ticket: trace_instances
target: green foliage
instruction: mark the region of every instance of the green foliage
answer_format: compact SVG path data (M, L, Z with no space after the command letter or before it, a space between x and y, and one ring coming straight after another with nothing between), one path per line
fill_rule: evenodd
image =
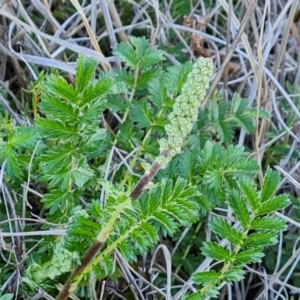
M238 189L233 189L227 196L227 203L232 210L237 222L234 223L241 226L235 226L220 216L213 217L209 224L209 226L212 232L228 242L226 247L220 245L215 242L206 242L201 249L203 255L218 262L222 262L223 266L218 265L218 271L213 269L201 273L197 273L193 276L195 284L200 284L204 286L196 295L203 297L209 297L211 289L219 286L223 280L231 283L242 279L244 275L243 268L246 264L255 263L260 263L264 255L263 251L263 247L277 243L277 236L280 231L288 229L285 221L270 214L276 210L276 207L281 209L291 204L287 195L273 196L280 181L278 174L269 168L265 174L263 186L260 192L255 191L254 183L249 180L242 179ZM184 299L193 299L194 296L188 296Z
M171 67L165 64L163 53L156 49L152 49L145 38L130 37L129 43L121 43L115 47L114 54L125 67L121 70L114 70L97 75L97 61L82 55L78 57L75 79L67 81L58 71L48 75L42 74L33 89L34 121L33 126L16 126L8 116L0 120L0 162L4 168L4 183L18 189L21 183L28 180L32 186L38 186L44 197L37 203L42 205L48 222L42 226L43 230L52 229L54 224L66 230L66 234L60 237L45 237L43 241L31 243L32 251L24 266L23 283L31 293L39 287L54 295L56 284L66 282L67 289L75 290L91 276L97 281L109 276L116 278L120 276L115 263L116 248L123 259L129 262L137 261L138 256L153 249L161 238L178 240L182 230L192 226L185 242L184 256L177 252L172 258L179 263L177 272L183 267L189 276L196 268L204 256L216 261L215 267L194 275L194 284L205 286L193 295L188 295L187 299L203 299L217 296L220 285L224 282L231 284L244 278L244 265L260 262L263 256L263 247L276 244L278 232L286 229L286 222L272 213L289 205L288 195L275 195L280 176L269 168L266 173L263 186L259 189L255 180L258 170L257 164L242 147L235 146L234 134L240 130L253 131L255 113L249 106L249 101L235 94L232 100L224 102L219 92L213 96L207 109L199 109L199 117L192 129L192 123L183 137L171 132L177 148L175 152L162 155L160 147L164 138L170 135L172 121L177 124L177 129L182 129L188 114L196 120L198 108L189 96L185 98L197 83L198 77L192 75L192 82L187 81L188 74L201 75L201 59L198 69L190 63ZM201 219L216 207L226 205L232 210L232 218L229 222L222 215L214 216L208 224L214 236L228 241L225 247L217 242L217 238L210 241L201 240ZM165 169L159 171L151 184L145 181L157 158L162 156L170 161ZM130 196L133 188L141 183L140 193L135 201ZM32 225L26 225L24 230L29 231L35 230ZM205 85L197 90L204 97ZM28 193L29 203L37 200ZM151 166L143 175L143 166ZM190 246L195 250L194 254L189 253ZM176 123L172 118L177 111ZM5 276L10 276L13 271L9 270ZM142 176L139 184L137 173ZM179 102L185 99L183 108ZM170 143L169 150L175 145Z

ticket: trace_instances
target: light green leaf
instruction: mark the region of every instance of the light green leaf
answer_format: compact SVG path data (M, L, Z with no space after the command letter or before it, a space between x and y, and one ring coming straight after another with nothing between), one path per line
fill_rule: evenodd
M161 108L165 101L167 96L166 89L163 82L163 76L160 77L162 78L158 78L151 80L148 84L148 89L150 97L150 99L155 106L159 108Z
M234 94L232 100L232 112L235 113L237 112L240 105L242 99L240 95L241 94L235 93Z
M62 212L64 212L74 205L74 197L73 192L71 192L67 190L52 190L51 193L45 194L41 202L45 204L45 208L49 209L50 207L50 214L54 214L58 209ZM77 200L75 203L78 202Z
M214 242L203 242L204 246L202 247L201 248L202 254L207 257L211 258L218 261L223 261L226 263L228 263L232 261L232 256L229 250L221 246Z
M131 103L130 108L130 110L131 120L137 124L135 125L139 128L150 128L153 121L153 112L150 105L145 98L135 102Z
M22 179L23 173L20 167L20 165L17 159L17 154L10 145L6 142L1 142L0 140L0 162L3 164L5 160L5 167L6 173L14 179L18 179L18 180Z
M81 189L82 189L87 182L87 181L91 179L95 176L93 171L91 169L86 166L82 167L79 167L74 169L72 173L71 171L71 178L76 185Z
M111 77L106 77L98 79L95 83L88 85L84 90L82 98L80 102L80 106L82 106L88 103L91 103L96 100L103 99L110 90L112 87L114 83L114 79L111 75ZM102 100L102 103L105 103L107 101Z
M50 95L50 94L45 93L43 94L42 95L42 100L38 107L40 107L42 112L48 116L51 116L52 119L64 120L65 121L78 122L79 110L74 107L69 103L63 101L54 95Z
M117 57L127 66L133 70L137 70L136 69L138 66L139 59L139 55L137 54L133 48L129 43L125 44L126 43L119 43L121 44L117 44L115 50L113 51L113 55L115 55Z
M256 248L254 249L246 250L242 250L242 252L236 255L235 259L235 263L243 265L253 263L260 263L262 258L263 256L264 258L264 253L262 253L263 249L261 248Z
M273 231L268 231L270 232L260 232L251 234L245 239L244 244L246 247L251 248L259 248L270 245L273 245L277 243L277 233Z
M76 149L75 147L71 145L66 145L54 147L41 156L41 160L40 164L43 168L43 172L46 173L58 172L64 167L70 167L72 161L72 157Z
M158 50L154 49L149 49L148 47L145 52L141 58L140 67L141 70L145 70L152 67L156 64L164 59L162 52Z
M193 274L193 280L195 284L212 285L214 286L219 284L221 279L221 275L217 272L214 270L210 270L212 271L207 271L199 273Z
M0 295L0 300L10 300L14 298L14 294L10 294L8 293L6 294L5 294L1 296Z
M35 127L15 127L14 129L14 133L8 137L8 144L11 146L17 148L15 149L20 149L20 147L26 148L28 149L36 145L37 141L38 141L39 137L35 131Z
M136 260L136 256L133 251L134 249L131 244L130 245L128 241L122 241L119 245L118 243L118 248L120 251L122 255L122 256L126 261L131 262Z
M286 207L290 204L290 201L287 194L282 194L264 202L255 210L255 213L257 216L260 215L268 214L278 210L280 210Z
M63 78L59 76L52 74L50 74L44 83L44 93L50 93L63 99L66 100L71 103L76 103L78 98L78 92L74 90L73 86L68 84L66 80Z
M248 209L244 201L241 196L237 190L233 190L227 195L228 202L234 213L237 220L240 222L244 229L248 228L251 222Z
M97 63L97 61L82 54L80 54L78 60L77 59L76 76L76 90L80 93L84 91L90 82L91 81L96 69Z
M228 270L227 272L223 278L224 281L231 284L231 283L235 282L240 281L243 279L244 279L245 273L241 266L235 266Z
M273 169L268 168L266 173L264 177L264 180L261 193L261 201L263 202L267 201L270 197L272 197L279 185L280 179L280 175L278 172L271 170Z
M287 229L287 226L286 221L278 217L274 216L263 216L265 217L257 218L251 222L251 229L258 230L264 230L269 231L267 230L283 231Z
M60 139L64 139L68 140L73 139L78 137L78 126L79 125L75 124L72 126L65 124L63 124L59 121L52 120L48 120L41 118L37 118L36 123L37 127L40 132L42 137L55 140Z
M256 188L253 183L249 178L242 178L242 179L238 181L238 184L240 189L253 211L257 209L259 205L260 201L259 196L257 192Z
M174 234L178 227L178 223L177 225L172 218L165 213L167 212L157 212L153 214L153 218L158 222L159 222L162 227L168 232L168 234L172 236Z
M239 245L243 243L243 237L242 233L239 232L224 220L223 218L219 217L213 217L211 221L209 222L209 226L213 232L220 235L223 239L227 239L230 242L235 245Z

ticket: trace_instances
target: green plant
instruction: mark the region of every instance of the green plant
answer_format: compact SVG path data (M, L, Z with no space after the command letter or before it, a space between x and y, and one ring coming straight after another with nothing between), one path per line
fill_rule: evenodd
M217 206L229 205L234 215L233 224L241 224L234 228L221 217L215 217L210 224L212 231L231 244L231 251L214 242L206 242L202 249L202 254L218 261L222 266L194 276L195 283L207 285L189 299L215 296L221 283L237 281L242 278L245 264L259 261L263 255L263 246L275 244L277 232L285 229L285 223L271 213L288 205L289 201L286 195L273 196L279 179L277 173L268 170L260 194L256 189L255 176L258 170L255 161L248 158L243 148L232 145L235 130L240 127L247 131L253 130L253 111L247 109L248 101L236 95L231 102L224 104L217 93L212 101L207 112L198 111L213 72L212 60L200 58L194 64L188 63L181 66L164 69L163 56L159 50L150 49L147 39L131 37L128 44L119 44L113 53L124 63L124 70L104 72L94 79L98 62L82 55L78 59L74 83L70 84L63 77L53 74L47 75L42 86L40 80L33 94L38 96L41 88L40 114L33 127L16 126L6 120L1 122L3 127L0 145L0 159L5 167L5 182L16 188L26 178L30 178L30 182L40 185L44 191L42 202L47 212L46 220L66 229L67 233L56 240L52 237L40 244L27 261L23 282L31 289L42 287L55 295L54 284L66 282L57 299L66 299L71 292L75 292L92 275L98 280L108 276L118 276L113 257L115 249L128 262L136 261L137 256L154 247L161 236L173 236L181 228L185 228L198 221ZM108 109L120 123L116 129L106 119ZM49 229L50 225L43 225L43 229ZM28 224L25 230L32 230ZM221 142L211 142L217 138Z

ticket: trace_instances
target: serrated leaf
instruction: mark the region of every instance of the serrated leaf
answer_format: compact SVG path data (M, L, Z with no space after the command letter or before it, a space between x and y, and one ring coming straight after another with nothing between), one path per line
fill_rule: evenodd
M76 82L75 80L76 85L76 89L78 92L82 92L87 86L92 79L93 76L95 72L97 64L96 60L85 56L81 54L80 53L78 60L77 59L76 74Z
M140 227L139 229L143 231L145 231L144 232L152 245L156 243L159 239L158 233L154 226L148 223L144 222Z
M130 262L135 260L136 259L136 255L134 253L134 249L131 244L128 243L128 241L124 241L118 244L118 249L119 249L121 253L123 258L127 261Z
M245 272L241 266L235 266L228 270L223 278L224 281L231 284L231 283L241 281L243 278L244 280Z
M140 57L144 55L146 51L150 47L149 42L144 36L142 37L140 37L130 36L129 39L130 42L133 47Z
M239 232L224 220L223 218L219 217L213 217L211 221L209 222L209 226L213 232L220 235L223 239L227 239L230 242L235 245L240 245L243 241L243 237L242 233Z
M119 112L123 113L125 112L128 105L128 103L119 95L109 95L111 94L107 95L107 102L106 104L107 108L114 112Z
M131 103L130 108L131 121L136 122L137 127L140 128L148 128L151 126L153 113L151 108L146 99L139 100L141 101Z
M286 207L290 204L290 201L287 194L283 194L269 200L262 203L255 211L256 216L261 215L268 214L278 210L280 210Z
M212 259L219 261L223 261L226 263L228 263L232 261L232 256L229 250L221 246L214 242L204 242L203 245L204 245L201 249L203 255Z
M98 131L93 134L89 136L88 140L84 142L81 146L81 151L85 153L93 152L100 148L107 140L108 142L108 134L106 130L104 129L99 129Z
M168 68L166 73L164 74L165 80L164 79L164 84L168 92L170 92L174 96L179 92L181 91L182 87L186 81L188 75L192 69L192 64L189 62L179 66L173 66Z
M114 55L120 59L125 65L129 67L133 70L135 70L138 66L139 59L139 55L135 52L132 46L133 45L122 43L118 44L117 43L115 50L113 51L113 55Z
M178 227L178 224L175 223L166 213L167 212L157 212L153 214L153 218L162 226L164 230L166 230L168 234L172 236L174 234Z
M183 296L182 300L205 300L205 296L202 295L204 294L200 291L197 292L190 295Z
M143 89L148 87L148 83L153 80L159 77L160 77L161 71L158 69L154 68L143 72L137 79L137 89Z
M264 180L261 192L261 201L263 202L267 201L270 197L272 197L276 190L279 185L280 179L280 175L278 172L271 170L273 169L268 168L266 173L264 177Z
M194 173L195 164L198 153L198 151L196 150L192 151L188 150L186 150L181 154L179 155L177 159L178 163L178 170L180 174L181 177L185 178L189 182L191 183L193 179Z
M251 222L251 221L248 209L244 201L241 196L238 192L237 190L232 190L229 194L227 199L229 204L235 215L236 219L240 222L244 229L248 228Z
M94 124L95 119L99 119L100 115L100 113L104 111L106 109L106 105L105 99L100 99L99 97L99 99L90 104L86 106L85 106L83 114L80 119L81 123L88 124Z
M82 167L75 168L71 173L70 171L71 177L71 178L76 185L81 189L83 188L87 181L93 178L94 177L94 173L91 169L86 166Z
M134 128L132 123L131 120L128 120L123 123L119 125L119 132L117 136L118 142L122 144L125 149L130 151L134 148L140 144L143 133L142 131L138 131Z
M42 137L45 138L56 140L57 139L65 139L67 140L76 138L78 135L78 126L79 125L75 124L71 126L67 124L63 124L59 121L51 120L47 120L42 118L38 118L35 122L36 122L37 127L40 132Z
M232 140L234 132L233 127L234 129L234 126L232 122L226 119L219 122L218 121L217 131L217 135L221 143L222 142L227 142Z
M96 100L103 99L110 90L112 87L114 83L114 79L111 75L111 77L106 77L98 79L97 81L87 86L84 91L83 94L82 98L80 102L80 106L82 106L88 103L91 103ZM103 100L100 102L104 103L107 102Z
M263 256L264 258L264 253L262 253L262 248L256 248L254 249L244 250L235 256L235 263L243 265L253 263L260 263L262 258Z
M238 115L233 116L233 119L237 124L240 127L247 133L253 132L254 128L255 128L254 125L253 117L246 112L243 113Z
M5 167L6 173L14 179L22 180L23 173L20 167L19 163L17 159L17 153L8 145L9 144L4 142L0 142L0 160L3 164L5 160Z
M207 271L199 273L194 274L192 275L194 283L197 284L209 285L213 285L214 286L219 284L221 279L221 275L217 272L214 270L210 270L212 271Z
M253 211L257 209L259 205L260 201L259 196L257 192L256 187L254 186L252 181L248 178L242 178L238 183L240 189Z
M72 156L75 150L75 148L71 145L63 145L65 146L54 147L41 156L40 164L43 168L44 173L51 173L55 171L57 172L63 167L69 167L72 161Z
M232 112L235 113L237 112L241 103L242 98L241 98L240 94L236 93L234 93L232 100Z
M35 131L35 127L15 127L14 129L14 133L8 137L8 144L13 147L17 149L21 148L19 147L28 148L26 149L33 147L37 142L39 138L39 137Z
M148 48L143 54L141 58L141 61L139 66L141 70L145 70L152 67L156 64L164 59L162 52L156 49L150 49Z
M56 96L45 93L43 94L42 95L42 100L38 107L40 107L42 112L48 116L50 116L54 119L63 120L65 121L78 122L79 110L74 108L71 104L63 101L57 97Z
M46 93L50 93L63 99L66 100L71 103L76 103L78 98L78 92L74 90L73 86L68 84L66 80L60 76L54 75L55 74L50 74L47 78L44 84L44 92Z
M156 107L161 108L167 96L166 89L163 82L163 78L157 78L155 79L154 79L148 83L148 89L150 97L150 99L152 102Z
M101 266L104 270L106 276L113 273L115 270L115 264L111 256L109 255L106 256L105 255L101 261Z
M249 248L259 248L270 245L273 245L277 243L277 233L272 231L268 231L270 232L260 232L251 234L245 239L244 244L245 245Z
M287 229L287 226L286 221L276 216L263 216L265 217L257 218L251 222L251 229L258 230L266 230L266 231L270 230L279 231L283 231Z
M49 209L50 207L50 214L54 214L58 209L62 212L65 212L68 208L68 206L73 206L74 204L74 196L72 192L65 190L52 190L51 193L45 194L41 202L45 204L45 208Z

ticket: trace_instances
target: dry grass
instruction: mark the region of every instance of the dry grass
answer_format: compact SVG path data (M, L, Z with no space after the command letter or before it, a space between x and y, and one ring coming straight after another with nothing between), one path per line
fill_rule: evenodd
M181 25L183 16L172 19L174 4L172 0L116 1L97 0L85 1L82 7L77 0L65 1L38 1L0 0L0 86L8 95L7 99L0 97L0 103L18 123L22 118L26 105L30 104L30 95L26 94L23 89L29 89L29 82L37 79L39 71L51 68L66 72L71 76L75 73L74 67L77 54L83 53L98 60L100 69L120 68L119 62L110 54L118 41L126 42L130 34L146 34L153 48L160 44L170 48L180 43L184 46L179 56L186 56L186 60L194 58L197 49L190 46L190 38L200 38L208 45L206 49L215 61L217 72L213 80L210 91L203 105L207 104L211 95L215 89L226 89L225 97L230 98L235 91L250 99L257 112L257 121L261 107L267 110L272 114L272 119L258 122L254 136L248 136L242 131L238 138L238 145L253 145L253 154L260 164L261 184L265 157L272 146L283 143L290 148L287 154L274 163L283 176L280 189L297 196L299 192L299 163L291 159L292 153L299 150L299 123L300 113L294 99L299 98L300 73L299 60L300 48L299 23L295 18L299 13L297 0L256 1L242 0L238 1L226 0L211 1L210 9L205 9L202 1L190 6L191 17L195 20L208 16L209 20L203 27ZM279 267L282 254L285 250L284 236L299 232L300 224L294 218L296 208L291 208L277 215L288 220L289 228L279 239L277 260L273 274L268 274L263 265L249 267L247 279L233 286L224 285L220 299L292 299L281 295L300 294L300 286L292 286L289 280L299 266L300 250L299 244L295 243L289 259L283 267ZM25 218L25 211L33 211L26 201L28 192L39 198L44 196L29 187L28 182L23 185L23 211L21 217L15 212L14 204L18 196L3 183L1 187L2 199L5 203L8 219L18 231L17 233L2 233L0 239L0 248L11 253L20 262L24 263L28 254L34 249L26 249L26 239L35 235L64 234L63 230L42 231L22 233L25 223L45 223L42 212L31 219ZM173 299L179 300L186 290L191 288L192 278L184 279L172 271L171 258L175 251L171 253L166 246L160 245L152 255L152 259L147 267L150 272L148 281L118 257L117 262L136 299L144 299L141 287L151 286L153 292L158 290L152 283L161 273L167 274L168 282L166 289L157 291L165 298L169 298L173 278L182 283ZM16 269L14 275L1 284L3 289L15 282L15 290L19 288L20 269ZM286 124L287 114L294 114L297 118L293 126ZM52 297L40 290L33 299L52 299ZM207 259L198 266L197 271L206 270L211 261ZM292 94L287 93L285 82L288 79L296 92ZM165 52L165 58L174 64L179 64L178 59ZM158 252L166 261L162 264L157 258ZM274 133L271 139L265 136L270 130ZM11 243L5 242L2 237L11 237ZM124 10L130 8L130 20ZM281 290L275 291L273 285L279 285ZM181 238L174 248L180 247ZM112 287L108 288L118 296ZM219 241L224 246L226 241ZM182 237L189 232L185 230ZM0 179L4 178L1 172Z

